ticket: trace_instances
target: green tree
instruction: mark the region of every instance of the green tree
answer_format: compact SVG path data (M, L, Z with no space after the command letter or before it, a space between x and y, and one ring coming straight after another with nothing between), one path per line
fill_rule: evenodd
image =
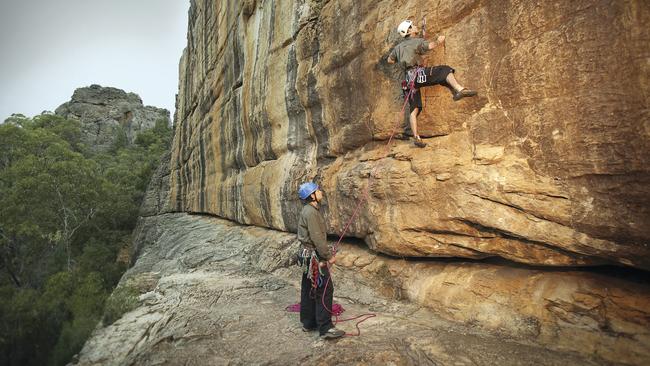
M36 260L31 256L50 253L47 249L47 245L60 247L65 251L67 269L72 270L72 242L76 231L91 220L98 210L97 203L102 186L100 177L94 172L97 168L94 162L71 150L69 144L52 134L36 129L30 135L27 143L32 145L30 151L15 159L11 165L0 172L0 229L3 235L3 255L11 262L9 268L17 268L18 260L21 268L25 268L25 261ZM15 284L20 286L19 272L12 271Z
M84 146L79 122L48 114L31 119L21 115L12 115L0 128L0 365L65 365L81 347L105 312L106 305L111 322L137 303L137 294L114 296L109 304L105 305L108 296L126 268L126 264L117 260L118 254L130 241L130 237L147 184L161 154L169 148L171 131L165 120L158 121L153 130L141 132L134 144L129 144L124 133L107 153L95 153ZM128 306L119 302L129 298Z
M81 349L85 341L90 335L100 320L103 309L104 302L108 295L104 287L102 277L98 272L90 272L83 277L77 279L77 283L70 297L66 299L66 303L65 308L70 314L72 320L64 323L56 345L50 359L50 364L55 365L59 365L67 363L73 355Z

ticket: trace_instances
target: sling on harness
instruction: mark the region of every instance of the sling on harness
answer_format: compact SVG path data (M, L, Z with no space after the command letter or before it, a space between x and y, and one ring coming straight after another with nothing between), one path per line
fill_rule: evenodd
M299 265L304 266L304 270L307 274L307 278L311 281L312 288L322 287L323 283L322 279L323 273L320 265L320 261L316 251L306 248L301 248L298 258Z

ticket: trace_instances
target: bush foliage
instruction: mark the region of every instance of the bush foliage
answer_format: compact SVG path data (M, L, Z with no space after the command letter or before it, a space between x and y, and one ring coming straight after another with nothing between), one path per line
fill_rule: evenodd
M16 114L0 125L0 365L65 365L81 347L103 316L106 304L106 318L113 321L133 305L133 294L123 289L107 304L107 299L126 268L126 263L117 262L118 253L129 240L146 187L162 153L170 147L171 131L165 120L158 121L153 129L140 133L133 145L119 139L108 153L94 153L83 144L80 123L50 114L44 114L30 119Z
M104 308L103 321L103 325L110 325L120 318L126 313L136 308L138 304L138 299L139 293L135 288L128 286L122 286L115 289L111 295L106 301L106 304Z

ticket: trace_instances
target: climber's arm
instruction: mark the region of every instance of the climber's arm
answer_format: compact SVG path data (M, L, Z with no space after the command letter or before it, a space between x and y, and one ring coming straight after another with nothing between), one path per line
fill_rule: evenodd
M443 44L445 41L445 36L439 36L436 40L429 43L429 50L431 50L438 46L439 45Z
M387 60L387 63L392 64L396 63L396 61L397 57L395 48L393 48L390 52L386 60Z

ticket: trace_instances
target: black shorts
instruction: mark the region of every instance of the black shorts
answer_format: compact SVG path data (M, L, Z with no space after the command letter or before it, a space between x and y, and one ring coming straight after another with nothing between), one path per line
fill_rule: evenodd
M412 75L415 77L415 81L414 85L415 89L414 93L409 98L410 113L416 108L418 108L418 115L423 109L421 94L419 88L434 85L441 85L447 87L453 92L451 86L447 83L446 79L449 74L455 72L455 70L449 66L445 65L440 65L438 66L421 68L417 75ZM408 88L404 90L404 96L408 95L409 90ZM409 81L409 72L405 77L407 84Z

